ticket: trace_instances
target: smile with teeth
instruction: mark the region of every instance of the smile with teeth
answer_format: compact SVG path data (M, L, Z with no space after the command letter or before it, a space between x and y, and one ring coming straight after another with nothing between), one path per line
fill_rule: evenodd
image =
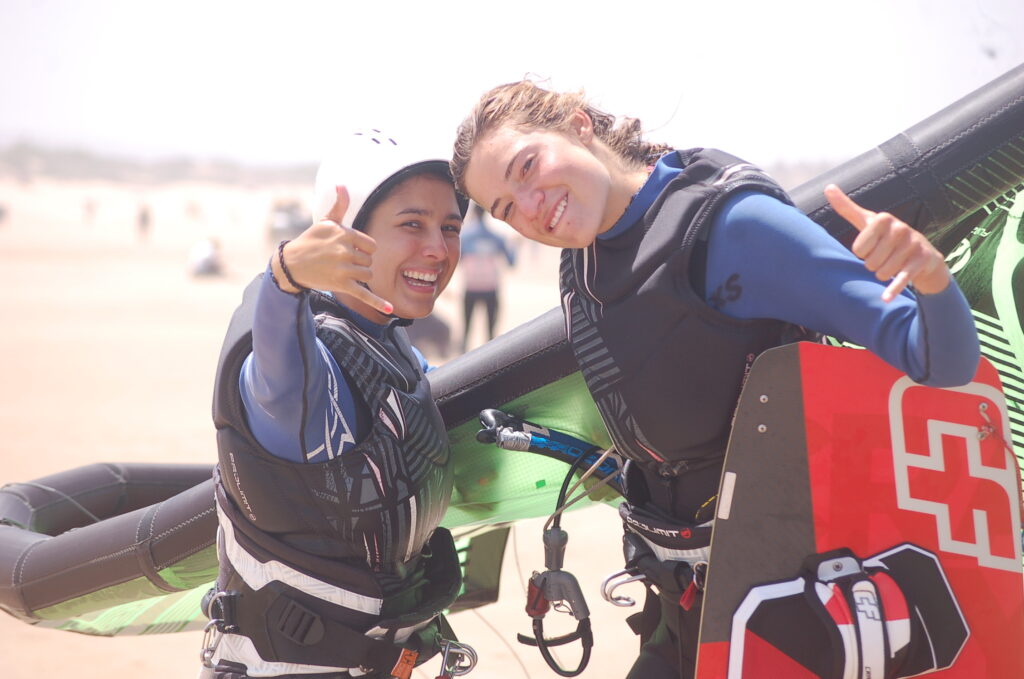
M565 196L558 204L547 227L547 231L552 231L559 222L567 204L568 196Z
M409 284L418 287L426 287L433 288L436 282L438 277L438 272L416 271L408 270L403 272L403 276Z

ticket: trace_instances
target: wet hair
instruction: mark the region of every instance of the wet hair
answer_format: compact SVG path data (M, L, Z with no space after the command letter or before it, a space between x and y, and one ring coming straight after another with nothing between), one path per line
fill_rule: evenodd
M568 132L575 110L582 110L592 119L594 135L620 157L627 166L639 168L649 166L672 148L668 145L648 142L642 138L642 127L639 119L624 117L619 119L591 105L582 91L560 93L548 90L529 80L523 80L494 87L482 96L471 113L460 125L457 131L451 163L451 173L458 191L466 193L465 174L473 150L478 141L491 132L507 125L529 128Z

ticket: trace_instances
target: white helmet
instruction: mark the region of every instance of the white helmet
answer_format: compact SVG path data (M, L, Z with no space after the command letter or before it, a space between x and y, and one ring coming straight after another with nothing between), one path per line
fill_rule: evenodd
M440 159L423 159L431 157L409 144L401 143L390 135L378 129L368 128L343 137L320 164L316 177L312 209L314 220L322 219L332 208L336 200L336 186L345 185L351 198L346 217L348 225L360 230L364 229L366 220L374 205L397 183L414 174L428 172L452 182L448 162ZM461 215L466 216L467 199L455 191Z

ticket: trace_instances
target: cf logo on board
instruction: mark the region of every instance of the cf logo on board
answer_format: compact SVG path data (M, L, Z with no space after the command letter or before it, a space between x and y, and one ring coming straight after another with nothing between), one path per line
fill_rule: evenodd
M972 383L963 387L942 389L921 386L904 376L893 386L889 399L889 409L896 491L898 508L933 515L936 524L939 546L942 551L974 557L981 566L1015 572L1021 570L1020 495L1015 459L1006 448L1001 436L1009 436L1008 417L1002 393L986 384ZM980 428L987 423L986 415L996 429L989 435L983 434Z

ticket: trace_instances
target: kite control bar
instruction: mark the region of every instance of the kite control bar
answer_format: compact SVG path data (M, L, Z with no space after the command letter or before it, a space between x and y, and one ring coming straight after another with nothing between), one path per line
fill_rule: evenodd
M541 454L571 465L576 464L576 468L593 466L604 453L600 447L571 435L521 419L497 409L488 409L480 412L479 417L482 427L475 436L479 442L494 444L503 449ZM622 487L617 475L621 468L621 462L617 455L610 455L598 464L592 475L601 480L611 477L607 484L617 492L622 494Z

